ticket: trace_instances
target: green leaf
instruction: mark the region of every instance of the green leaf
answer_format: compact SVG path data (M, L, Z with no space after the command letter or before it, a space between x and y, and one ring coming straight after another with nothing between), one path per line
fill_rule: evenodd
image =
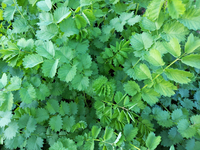
M92 4L92 0L80 0L80 5L81 7L86 6Z
M54 77L56 73L59 60L60 59L55 59L57 60L45 60L42 66L42 71L44 74L44 76L52 78Z
M45 12L43 12L39 14L39 16L40 22L36 24L38 24L40 26L47 26L52 23L53 23L53 15L49 13Z
M127 141L132 141L136 136L138 132L138 128L135 127L135 129L132 124L126 124L124 127L124 134L126 138Z
M84 150L94 150L94 140L91 138L88 139L90 140L87 140L84 146Z
M57 142L53 142L55 143L48 149L51 150L68 150L68 148L65 148L62 143L63 142L58 141Z
M26 56L25 56L23 60L23 64L25 68L32 68L37 65L43 62L43 59L40 55L36 54L31 54Z
M71 15L71 11L69 11L69 8L65 7L61 7L57 8L54 12L54 21L57 23L59 23L64 19L70 16Z
M5 111L0 111L0 127L4 127L10 123L11 121L11 119L13 115L11 112L12 111L7 111L3 112Z
M29 84L27 88L21 88L20 91L20 96L22 101L28 104L32 102L34 99L35 101L36 96L36 92L33 86L31 85L33 84Z
M51 99L47 101L45 109L46 108L49 112L49 113L53 115L58 112L59 112L59 104L57 100Z
M200 9L198 8L192 7L188 9L187 9L185 13L183 15L179 20L181 23L189 29L196 30L200 29L200 18L199 20L200 14Z
M104 138L103 136L104 140L108 141L106 140L108 140L113 136L113 132L114 133L112 128L108 127L106 127L104 134Z
M48 87L44 84L42 84L39 86L40 87L36 89L37 98L40 100L43 100L50 95L50 91Z
M2 78L0 80L0 89L4 88L7 84L7 75L4 73L3 72ZM21 83L21 82L20 81L20 83Z
M60 30L63 32L65 32L65 35L68 37L72 35L80 33L79 32L79 31L76 26L75 21L71 16L70 18L68 18L64 20L60 23Z
M165 63L163 60L161 55L159 51L155 49L151 49L145 56L144 54L144 58L150 63L155 66L163 66Z
M13 20L14 14L16 10L16 8L11 6L7 7L6 7L3 13L3 16L4 20L10 21Z
M91 129L92 135L92 136L95 140L99 134L101 130L101 127L96 126L92 126L92 131Z
M149 69L145 64L140 64L138 65L134 68L135 72L135 78L139 79L137 80L142 80L150 78L148 79L152 79L150 70Z
M139 50L146 49L150 48L150 47L153 43L153 39L151 35L149 33L145 32L141 33L143 34L136 34L131 37L130 42L130 43L135 50Z
M173 19L177 19L180 17L178 16L184 14L185 10L185 6L182 2L181 0L169 0L167 1L167 5L169 13L169 14L172 18Z
M5 112L8 111L12 110L13 104L13 98L14 100L13 95L11 92L3 93L0 92L0 94L1 98L0 96L1 103L0 110Z
M137 15L135 16L134 17L129 19L127 22L130 26L132 26L137 23L141 21L141 16Z
M186 56L181 59L181 61L187 65L200 69L200 54L192 54L187 56Z
M27 48L28 50L32 50L34 46L34 40L33 39L29 39L27 40L23 38L22 38L18 40L17 45L23 48Z
M159 16L161 9L162 8L165 1L163 0L152 0L149 4L147 8L146 13L149 19L153 21L155 21Z
M185 41L185 37L189 32L189 31L184 25L177 21L172 21L170 22L165 24L162 32L164 33L161 33L162 38L163 38L167 41L169 41L174 38L177 38L179 42L184 41Z
M43 108L41 108L37 109L37 111L36 116L35 116L38 123L42 122L48 119L49 119L49 115L47 110Z
M41 45L36 47L37 52L39 55L44 57L50 59L54 58L55 54L55 51L53 43L50 41L46 41L48 42L45 42Z
M69 116L71 117L65 116L63 119L63 130L66 130L67 132L71 132L70 131L72 127L75 123L75 119L74 116Z
M51 0L47 0L43 1L36 2L38 3L36 4L41 10L46 11L47 11L51 10L52 6L52 4Z
M152 105L156 104L159 100L158 98L160 95L152 89L151 89L146 88L142 90L142 96L143 100L147 102L148 104L152 106Z
M31 136L27 141L27 149L32 150L40 150L42 148L44 143L42 138L38 136Z
M18 33L27 32L29 28L27 21L24 19L18 19L14 21L13 26L14 30L13 28L13 33Z
M62 119L60 115L55 115L57 116L54 116L50 119L49 124L52 130L54 130L56 132L61 130L62 128L63 123Z
M141 22L141 27L142 27L147 30L151 31L155 31L156 30L156 26L155 22L152 21L145 17L144 17Z
M36 37L41 40L48 40L52 39L56 34L57 36L58 30L58 29L56 25L55 24L51 24L47 26L40 26L40 29L42 30L37 30L36 33Z
M140 88L138 84L134 81L128 81L128 83L124 84L124 91L128 94L132 96L136 95L139 91L140 93Z
M157 145L158 146L161 141L161 136L157 136L157 138L153 132L150 132L148 135L146 142L146 146L150 149L148 150L152 150L156 149Z
M155 80L154 89L155 91L162 95L170 97L175 94L174 90L178 90L176 89L178 88L171 83L169 82L171 81L167 81L161 77L160 77Z
M185 45L185 52L187 53L191 53L195 51L199 46L200 48L200 39L195 37L193 37L195 36L191 33L188 37L187 41Z
M20 89L22 81L21 80L19 77L16 76L11 78L10 83L6 88L7 91L15 91Z
M117 17L115 18L110 21L110 25L115 28L116 31L121 32L123 31L123 26L124 26L126 22L121 22L121 20Z
M196 133L196 131L194 127L190 125L190 123L187 119L183 119L178 122L178 127L177 125L178 129L178 132L184 137L188 139L188 138L192 138Z
M191 81L189 78L190 77L194 76L193 75L192 73L176 69L165 69L165 73L169 79L182 84L185 84Z
M78 29L85 28L87 24L86 20L85 20L83 16L82 18L82 16L77 14L76 16L75 14L75 19L76 25Z
M80 74L76 75L72 81L72 84L73 88L77 89L77 90L81 91L85 89L87 89L87 88L89 85L89 78Z
M176 38L172 38L169 43L164 42L163 44L167 51L175 57L179 57L181 54L181 48L179 42Z
M63 81L69 82L72 81L72 80L75 76L77 71L77 67L74 65L75 66L71 66L70 64L66 64L62 66L58 71L58 77Z
M5 129L4 134L5 138L7 139L11 139L16 136L16 135L18 131L19 126L18 126L17 122L13 122L9 123L8 127Z

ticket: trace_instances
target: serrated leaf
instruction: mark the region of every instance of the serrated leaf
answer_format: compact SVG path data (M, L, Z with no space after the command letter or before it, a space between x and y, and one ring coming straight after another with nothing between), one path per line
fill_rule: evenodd
M55 143L48 149L51 150L68 150L68 148L65 148L62 143L63 142L58 141L57 142L53 142Z
M82 16L77 14L76 16L75 14L75 19L76 25L78 29L85 28L87 24L86 20L85 20L83 16L82 18Z
M138 84L134 81L128 81L128 83L124 84L124 91L128 94L132 96L136 95L139 91L140 93L140 88Z
M26 48L30 50L31 49L34 47L34 40L33 39L29 39L27 40L23 38L22 38L18 40L17 45L23 48Z
M142 96L143 100L147 102L148 104L152 106L152 105L156 104L159 100L158 98L160 95L152 89L148 89L146 88L142 90Z
M62 100L60 105L59 112L62 117L63 116L67 114L68 115L71 113L68 111L70 111L69 107L69 103L67 103L63 101Z
M47 58L50 59L54 58L55 54L55 49L53 43L50 41L46 41L48 42L45 42L40 46L37 47L36 50L39 55Z
M40 55L36 54L33 54L25 56L23 60L23 64L25 68L32 68L37 65L43 62L43 59Z
M3 72L2 78L0 80L0 89L4 88L7 84L7 75L4 73ZM21 83L21 82L20 81L20 83Z
M12 111L4 111L6 112L0 111L0 127L4 127L10 123L11 121L11 117L14 115L10 112Z
M44 84L41 84L38 89L36 89L37 98L40 100L43 100L50 95L50 91L48 87Z
M68 37L72 35L80 33L79 32L79 31L76 26L75 21L74 19L70 17L71 18L68 18L64 20L60 23L60 29L63 33L64 31L67 37Z
M71 132L70 131L72 127L75 123L75 119L74 116L69 116L71 117L65 116L63 119L63 130L66 130L67 132Z
M152 132L151 131L148 135L146 142L145 142L147 147L151 150L157 149L156 148L161 141L161 137L159 136L156 137L154 133Z
M149 4L147 8L146 13L149 19L153 21L155 21L158 17L162 7L163 7L163 5L165 1L163 0L152 0Z
M193 37L195 36L191 33L188 37L187 41L185 45L185 52L188 53L192 53L194 51L199 47L200 47L200 39L195 37Z
M29 84L27 88L21 88L20 91L20 96L22 101L28 104L31 103L34 99L35 101L36 96L36 92L34 87L31 85L33 84Z
M36 33L36 37L41 40L48 40L52 39L56 34L57 36L58 31L58 27L54 24L51 24L47 26L40 26L40 29L42 30L37 30Z
M185 40L185 36L189 33L189 31L184 25L177 21L172 21L170 22L165 24L162 32L164 33L161 33L162 38L163 38L167 41L169 41L174 38L177 38L179 42L183 41Z
M12 110L13 104L13 98L14 100L12 92L2 93L0 91L0 94L1 98L0 96L1 103L0 110L5 112L8 111Z
M11 122L10 124L9 122L8 128L5 129L4 134L5 138L7 139L11 139L16 136L16 134L18 131L19 126L18 126L17 122Z
M186 9L185 10L185 5L183 4L181 0L168 0L167 2L168 12L169 10L169 14L173 19L177 19L180 17L178 16L184 14L184 13Z
M16 8L12 6L8 6L10 7L6 7L3 13L4 20L10 21L13 20L14 14L16 10Z
M150 78L148 79L152 79L150 70L149 69L145 64L140 64L138 65L134 68L135 72L135 78L139 79L137 80L142 80Z
M27 148L30 150L39 150L43 147L43 143L44 143L42 138L38 136L31 136L27 141Z
M172 38L168 44L167 43L163 43L165 48L167 48L165 49L175 57L179 57L181 54L181 48L179 43L177 39L176 38Z
M53 115L58 112L59 112L59 104L57 100L51 99L47 101L45 109L46 108L49 112L49 113Z
M7 91L15 91L20 89L21 85L22 82L20 78L16 76L15 76L10 79L10 83L6 88Z
M151 64L155 66L163 66L165 63L163 60L161 55L159 51L155 49L151 49L145 56L144 54L144 58Z
M190 77L194 76L193 75L192 73L186 71L175 69L165 69L165 73L169 79L182 84L185 84L191 81L189 78Z
M113 133L113 129L109 127L106 127L104 134L104 138L103 136L104 140L108 141L106 140L108 140L112 137Z
M127 141L132 141L136 136L138 132L138 128L135 127L135 129L132 124L126 124L124 127L124 134L126 138Z
M18 33L27 32L29 28L27 21L24 19L18 19L14 21L13 26L14 30L13 28L13 33Z
M42 66L42 71L44 74L44 76L52 78L54 77L57 71L57 67L58 65L59 59L55 59L57 60L45 60Z
M84 90L85 88L86 90L89 85L89 78L85 76L79 74L77 75L76 75L72 81L72 84L74 88L80 91Z
M75 66L71 66L70 64L66 64L62 66L58 71L58 77L63 81L69 82L72 81L72 80L75 76L77 71L77 67L74 65Z
M40 9L44 11L48 11L51 10L52 6L52 4L51 0L46 0L42 1L37 2L37 4L36 4Z
M92 131L92 136L95 140L96 139L101 130L101 127L96 126L92 126L91 133Z
M42 108L41 108L37 109L37 111L36 116L35 116L38 123L43 122L45 120L49 119L49 115L46 109Z
M45 12L43 12L39 14L39 16L40 22L36 24L38 24L40 26L47 26L51 24L52 22L53 24L53 15L49 13Z
M200 14L200 9L198 8L192 7L188 9L187 9L185 13L183 15L179 20L181 23L189 29L196 30L200 29L200 18L199 20Z
M192 126L190 126L190 124L188 120L187 119L183 119L179 121L177 127L178 127L178 131L182 136L186 138L190 138L194 136L196 133L196 131L194 127Z
M80 5L81 7L89 5L92 3L92 0L80 0Z
M57 8L54 12L54 21L57 23L59 23L64 19L70 16L71 15L71 11L69 11L69 8L65 7L61 7Z
M135 50L139 50L146 49L150 48L150 47L153 43L153 39L151 35L149 33L145 32L141 33L143 34L136 34L131 37L130 42L130 43Z
M134 17L129 19L127 22L130 26L132 26L137 23L140 22L141 18L141 16L138 15L134 16Z
M200 54L192 54L187 56L186 56L181 59L181 61L187 65L200 69Z
M154 86L154 90L160 94L166 96L170 97L171 96L175 94L174 90L177 90L177 87L173 85L173 84L168 81L164 80L161 76L160 78L157 78L155 83Z
M49 124L52 130L54 130L56 132L61 130L62 128L63 123L62 119L60 115L55 115L57 116L54 116L50 119Z
M84 146L84 150L94 150L94 141L91 137L89 140L87 140Z

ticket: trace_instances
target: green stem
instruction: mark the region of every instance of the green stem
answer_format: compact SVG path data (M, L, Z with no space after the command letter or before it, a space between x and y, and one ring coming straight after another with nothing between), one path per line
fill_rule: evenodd
M23 15L19 9L17 4L15 0L13 0L14 4L15 4L18 11L22 17L24 19L25 19Z
M135 14L136 16L139 8L139 4L138 2Z

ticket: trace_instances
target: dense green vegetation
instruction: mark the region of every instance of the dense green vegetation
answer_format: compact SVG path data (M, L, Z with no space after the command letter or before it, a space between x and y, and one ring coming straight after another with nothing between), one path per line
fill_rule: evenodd
M100 149L107 150L152 150L156 149L169 150L199 150L200 144L200 37L200 0L86 0L1 0L0 11L0 94L0 150L18 149L37 150L43 149L58 150L96 150Z

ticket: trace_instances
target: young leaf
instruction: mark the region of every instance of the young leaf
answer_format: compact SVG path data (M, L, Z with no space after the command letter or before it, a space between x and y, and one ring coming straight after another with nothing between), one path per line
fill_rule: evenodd
M186 56L181 59L181 61L187 65L200 69L200 54L192 54L187 56Z
M139 92L140 92L140 88L138 84L134 81L128 81L128 83L124 84L124 91L128 94L132 96L136 95L138 91Z
M158 96L161 96L159 94L152 89L148 89L146 88L142 90L142 96L143 100L147 102L148 104L152 106L153 105L159 101Z
M84 150L94 150L94 140L92 138L88 138L90 139L86 141L84 146Z
M57 116L54 116L50 119L49 124L52 130L54 130L56 132L61 130L62 128L63 123L62 119L60 115L55 115Z
M52 78L54 77L56 73L59 60L57 59L55 60L45 60L42 66L42 71L44 74L44 76Z
M45 12L43 12L39 14L39 16L40 22L36 24L38 24L40 26L47 26L51 24L52 22L53 24L53 15L49 13Z
M152 0L148 6L146 12L147 15L150 20L154 21L158 18L162 7L163 7L163 3L166 1L162 0Z
M45 42L41 45L36 48L36 50L39 55L44 57L50 59L54 58L55 54L55 49L53 43L50 41L46 41L48 42Z
M28 84L30 85L26 88L21 88L20 91L20 96L22 101L28 104L32 102L36 97L36 93L35 88L31 85L33 84Z
M101 127L95 126L93 126L92 129L92 136L95 140L96 139L101 130Z
M75 15L75 19L76 25L78 29L85 28L87 24L86 20L80 15L76 14L78 15Z
M64 19L70 16L71 15L71 11L68 11L70 10L66 7L60 7L56 9L54 13L54 21L57 23L59 23Z
M145 32L141 33L143 34L136 34L131 37L130 42L130 43L135 50L137 50L148 49L153 43L153 39L152 37L149 33Z
M108 140L112 137L113 133L113 129L109 127L106 127L104 134L104 138L103 136L104 140L108 141L106 140Z
M74 65L75 66L71 66L70 64L66 64L62 66L58 71L58 76L62 81L66 81L67 82L72 81L72 80L75 76L77 71L77 67Z
M43 1L36 2L38 3L36 4L41 10L46 11L47 11L51 10L52 6L52 4L51 0L47 0Z
M168 0L167 2L168 12L169 10L169 15L174 19L178 19L179 15L180 15L184 14L185 10L185 6L182 2L181 0Z
M146 142L146 146L151 150L157 149L156 148L159 144L161 141L161 136L157 136L157 138L153 132L150 132L148 135Z
M80 74L79 74L77 75L76 75L72 81L73 88L77 89L77 90L81 91L85 89L87 89L87 88L89 85L89 78Z
M132 141L136 136L138 132L138 128L135 127L135 129L132 124L126 124L124 127L124 134L126 138L127 141Z
M196 30L200 29L200 18L199 20L200 14L200 9L192 7L188 9L187 9L185 13L183 15L179 20L183 25L190 29Z
M165 73L169 79L182 84L185 84L191 81L189 78L190 77L194 76L193 75L192 73L181 70L175 69L167 69L166 68Z
M162 58L162 57L159 51L155 49L151 49L148 53L149 54L144 55L144 58L150 63L155 66L163 66L165 63Z
M37 54L33 54L25 56L23 60L23 64L25 68L31 68L43 62L43 58L39 55Z
M171 83L169 82L171 81L167 81L161 77L160 77L155 80L154 89L155 91L162 95L170 97L175 94L174 90L178 90L176 89L178 88Z
M200 39L195 37L193 37L195 36L191 33L188 37L187 41L185 45L185 52L188 53L192 53L194 51L199 47L200 47Z

